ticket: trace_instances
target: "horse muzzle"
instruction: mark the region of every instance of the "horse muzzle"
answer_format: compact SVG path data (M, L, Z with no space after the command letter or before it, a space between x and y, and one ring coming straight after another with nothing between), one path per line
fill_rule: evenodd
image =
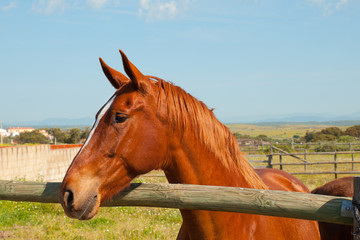
M101 199L97 191L75 191L75 189L68 186L61 187L59 198L60 198L60 202L67 216L77 219L82 220L86 220L90 219L95 216L99 209L100 205Z

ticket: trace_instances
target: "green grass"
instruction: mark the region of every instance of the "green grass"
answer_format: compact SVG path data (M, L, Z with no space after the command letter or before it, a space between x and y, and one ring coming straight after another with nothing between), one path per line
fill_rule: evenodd
M155 209L135 207L123 207L101 208L100 212L94 219L87 221L80 221L71 219L65 216L62 209L59 204L51 204L29 203L0 201L0 232L5 232L12 239L174 239L180 227L181 217L177 210L169 209Z
M239 133L244 135L248 135L252 137L255 137L261 134L263 134L271 138L278 139L287 139L291 138L295 135L304 136L307 131L318 131L331 126L327 125L291 125L269 126L260 126L245 124L229 124L225 126L227 126L232 133ZM340 129L345 130L348 126L341 126Z
M4 238L9 239L111 239L175 239L180 228L182 220L180 213L177 209L145 208L143 207L102 207L96 217L88 221L82 221L71 219L65 216L63 210L59 204L49 204L18 202L4 201L0 201L0 239ZM137 182L165 182L166 178L152 177L137 178Z
M0 144L0 147L11 146L13 145L10 144Z

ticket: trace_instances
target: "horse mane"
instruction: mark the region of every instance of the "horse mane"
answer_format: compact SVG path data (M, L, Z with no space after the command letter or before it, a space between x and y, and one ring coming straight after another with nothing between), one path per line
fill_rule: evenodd
M235 138L231 133L230 130L217 119L214 114L203 102L198 100L181 88L171 83L156 77L151 77L152 79L156 79L159 92L158 103L158 107L166 103L169 123L172 129L182 134L180 137L183 137L183 134L191 134L199 143L208 148L208 151L211 153L223 163L226 168L233 171L239 171L248 183L254 188L263 189L268 189L265 184L257 174L246 159L243 152L241 152L238 144ZM160 91L164 91L166 102L163 103L160 96Z

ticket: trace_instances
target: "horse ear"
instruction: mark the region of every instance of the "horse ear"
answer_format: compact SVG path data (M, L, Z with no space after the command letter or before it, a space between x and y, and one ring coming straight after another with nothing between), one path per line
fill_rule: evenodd
M119 89L122 86L127 82L130 80L126 77L126 76L112 68L107 65L102 59L103 58L99 58L103 71L106 76L115 89Z
M122 58L125 71L134 85L136 89L140 89L141 87L141 83L146 81L147 80L141 72L129 61L127 57L124 53L123 51L119 50L120 53Z

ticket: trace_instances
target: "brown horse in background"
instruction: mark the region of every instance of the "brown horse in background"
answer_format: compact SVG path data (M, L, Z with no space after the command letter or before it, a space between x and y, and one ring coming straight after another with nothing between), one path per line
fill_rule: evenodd
M329 182L313 190L311 193L316 194L347 197L353 197L354 192L353 189L353 177L344 177ZM353 238L352 234L353 228L352 226L338 224L319 222L319 228L322 240L352 240Z
M231 132L221 123L216 118L212 111L203 103L173 84L158 78L144 75L130 62L124 53L120 51L125 71L129 78L108 66L100 59L101 65L106 76L116 90L114 94L96 115L96 120L87 140L74 159L67 172L60 189L60 200L66 214L70 217L82 220L89 219L95 216L101 203L111 198L129 185L134 178L155 169L163 170L169 182L174 183L209 185L308 192L307 188L296 178L279 170L254 170L245 158ZM313 221L266 216L225 212L194 210L181 210L183 222L177 239L280 239L285 240L294 239L311 240L320 238L317 222Z

